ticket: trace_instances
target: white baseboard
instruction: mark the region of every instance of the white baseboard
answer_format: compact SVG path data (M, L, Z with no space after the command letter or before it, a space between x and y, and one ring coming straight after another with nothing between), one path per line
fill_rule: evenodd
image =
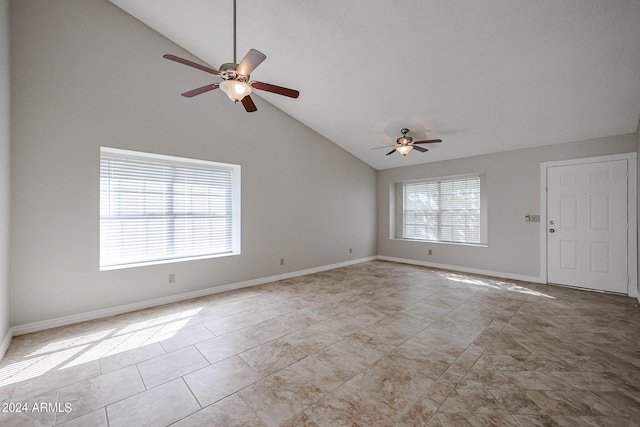
M384 256L379 255L376 259L387 261L409 264L454 271L488 276L507 279L537 283L546 283L542 278L535 276L529 276L509 273L478 269L454 265L443 264L424 261Z
M15 326L11 329L13 334L9 336L9 343L11 337L77 323L116 315L162 305L196 298L232 290L254 286L315 273L375 260L379 257L373 256L338 263L256 279L213 287L201 290L174 295L120 306L72 315Z
M13 329L14 328L9 328L6 334L0 343L0 360L2 360L11 342L12 337L14 336Z

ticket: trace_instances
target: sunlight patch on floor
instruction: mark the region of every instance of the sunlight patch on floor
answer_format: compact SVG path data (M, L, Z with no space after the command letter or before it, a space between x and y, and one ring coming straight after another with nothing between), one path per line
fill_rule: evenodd
M164 315L119 328L112 328L97 332L84 334L47 343L25 356L23 360L8 364L0 369L0 387L39 377L50 372L66 369L151 344L170 339L189 323L190 319L202 311L202 306L168 315Z

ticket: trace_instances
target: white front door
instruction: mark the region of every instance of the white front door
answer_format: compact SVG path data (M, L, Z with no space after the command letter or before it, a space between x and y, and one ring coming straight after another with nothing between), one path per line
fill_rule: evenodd
M547 167L547 250L548 282L553 283L626 294L628 290L627 255L627 160L608 161L564 166Z

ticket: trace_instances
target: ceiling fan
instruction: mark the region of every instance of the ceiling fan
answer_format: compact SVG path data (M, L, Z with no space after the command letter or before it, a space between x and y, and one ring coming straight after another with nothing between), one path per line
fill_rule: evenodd
M426 152L429 150L418 145L420 144L439 143L443 140L439 139L416 141L414 142L412 137L406 135L410 131L406 128L401 129L402 137L397 138L396 143L393 149L385 155L390 155L397 151L406 156L413 148L420 152ZM387 146L383 147L374 148L374 149L387 148Z
M240 63L236 63L236 0L233 0L233 31L234 40L233 53L234 59L232 63L225 63L221 65L219 70L206 66L169 54L162 55L164 58L195 68L222 78L221 82L211 84L182 93L182 96L190 98L209 91L220 88L234 102L241 101L246 111L251 113L258 110L250 96L253 88L297 99L300 91L250 79L250 73L258 67L266 58L264 54L254 49L249 50Z

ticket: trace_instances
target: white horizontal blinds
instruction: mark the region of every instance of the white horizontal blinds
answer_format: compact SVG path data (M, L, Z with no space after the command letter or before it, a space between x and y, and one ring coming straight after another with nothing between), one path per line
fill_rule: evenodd
M420 182L404 183L404 213L403 238L436 241L466 243L480 243L480 176L474 176Z
M426 182L404 183L404 229L403 236L406 238L438 241L438 214L439 210L438 181L432 181Z
M103 151L101 157L100 267L105 267L229 253L232 249L232 207L233 171L231 167L168 160L163 158L128 155Z

